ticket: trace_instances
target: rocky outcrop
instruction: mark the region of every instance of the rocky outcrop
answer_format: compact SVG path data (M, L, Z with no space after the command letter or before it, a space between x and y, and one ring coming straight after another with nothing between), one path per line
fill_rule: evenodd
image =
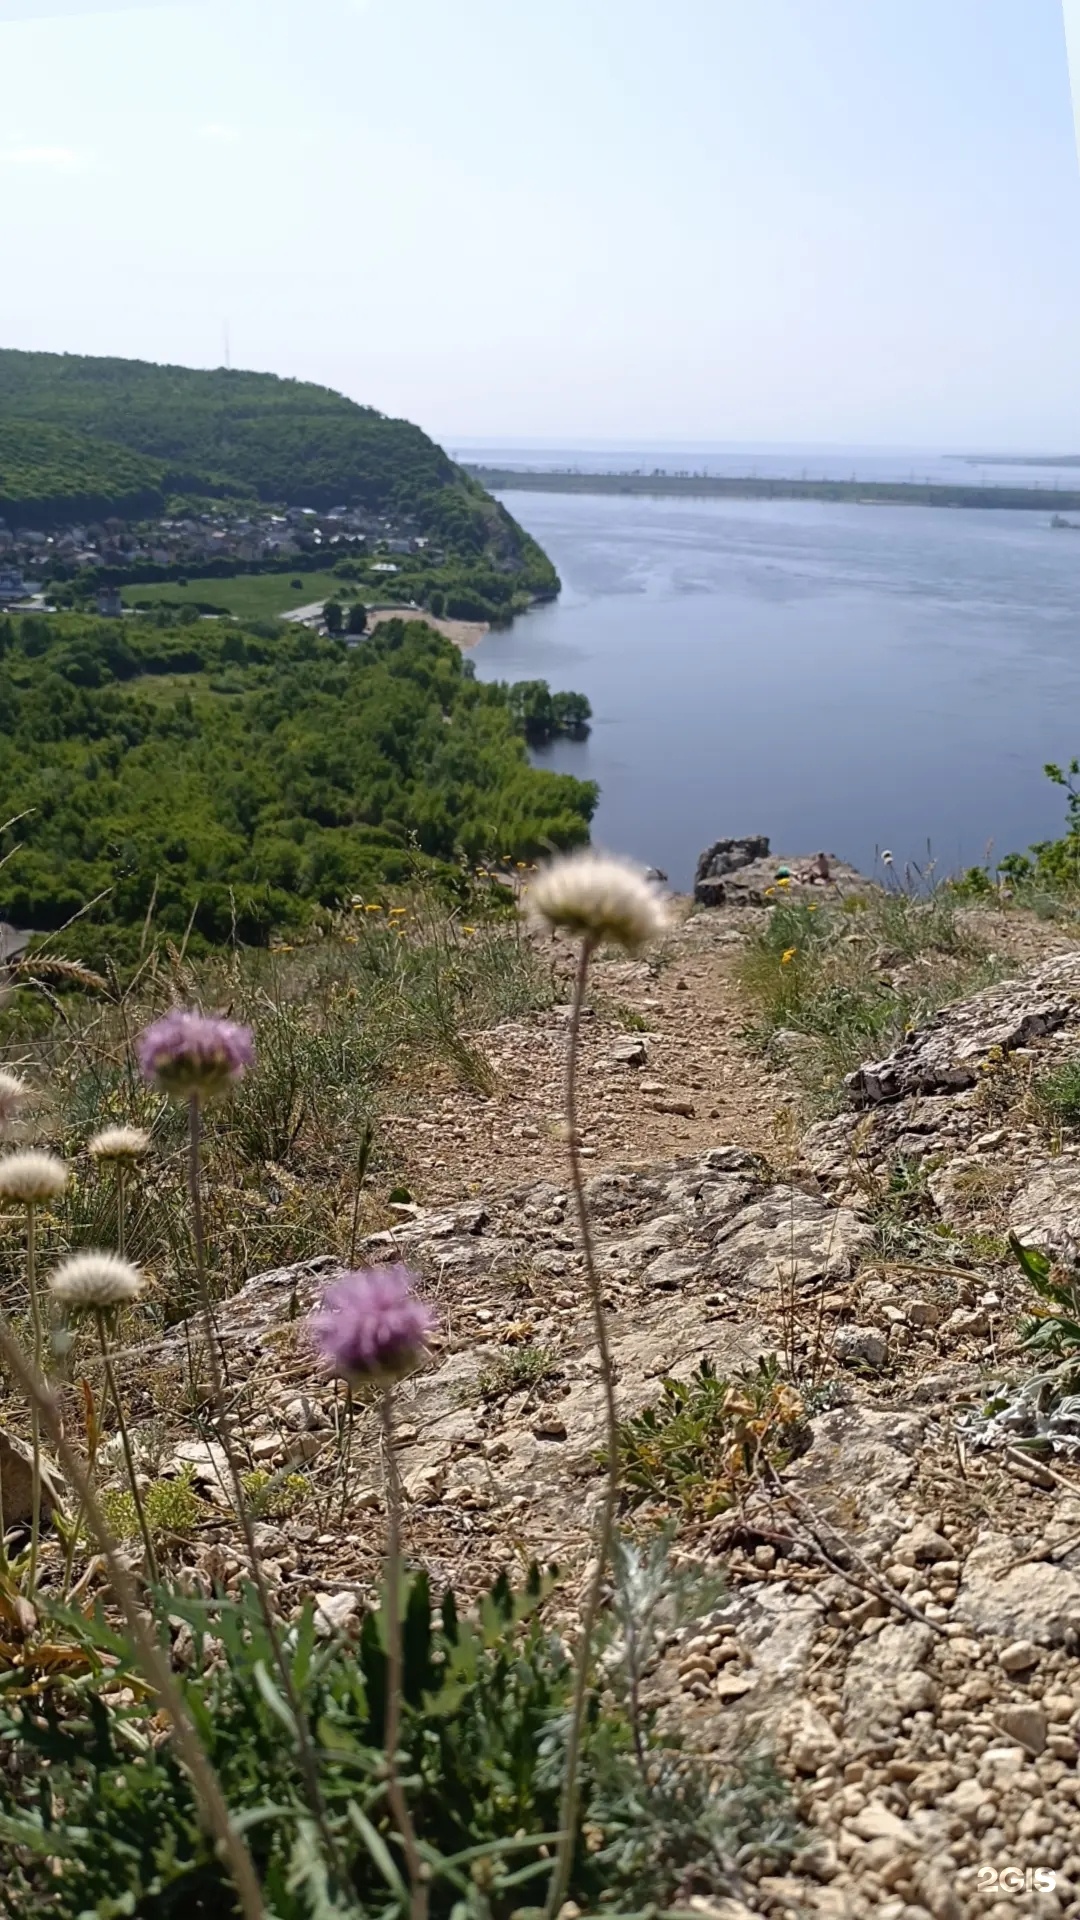
M942 1011L880 1061L865 1064L846 1079L853 1101L867 1105L972 1087L982 1067L996 1051L1006 1054L1074 1019L1080 1010L1080 954L1063 954L1016 979L994 985Z
M695 873L694 900L701 906L763 907L774 901L780 881L788 899L828 899L863 890L873 884L847 863L830 854L785 856L771 855L769 840L762 835L743 839L721 839L700 855Z
M724 838L714 843L699 856L695 876L694 898L699 904L710 906L722 905L726 900L725 877L769 857L770 842L766 836L752 836L740 839Z

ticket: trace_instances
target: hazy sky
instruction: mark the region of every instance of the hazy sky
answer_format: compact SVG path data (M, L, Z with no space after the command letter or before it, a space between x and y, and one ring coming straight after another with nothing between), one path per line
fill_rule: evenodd
M217 0L96 6L89 0L0 0L0 343L219 365L227 320L233 363L316 379L421 422L439 436L807 441L1080 450L1080 188L1060 0Z

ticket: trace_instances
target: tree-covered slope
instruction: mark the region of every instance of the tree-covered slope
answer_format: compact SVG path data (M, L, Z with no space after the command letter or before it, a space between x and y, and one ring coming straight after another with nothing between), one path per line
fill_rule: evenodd
M134 956L146 917L179 940L191 922L196 942L266 941L274 930L301 928L319 911L346 904L352 892L405 882L419 865L451 887L460 880L460 861L510 853L519 858L586 840L596 787L531 765L507 688L476 682L458 650L421 623L391 622L354 649L295 628L249 632L215 621L173 626L69 616L0 620L0 820L19 820L0 835L0 917L42 932L57 929L94 900L99 904L65 936L65 948L92 958Z
M121 446L34 421L8 418L0 411L0 516L6 518L54 516L76 519L115 513L125 517L159 512L164 504L165 469L158 463Z
M128 360L0 349L0 425L25 429L26 423L94 439L104 460L121 448L154 464L168 487L219 492L231 486L267 501L325 509L338 503L407 515L458 552L482 553L535 579L536 591L555 586L554 573L541 551L477 482L467 477L421 429L310 383L239 370L197 370ZM85 455L72 443L70 476L43 450L43 473L48 473L55 503L81 492L73 482ZM23 458L25 498L40 506L48 489Z

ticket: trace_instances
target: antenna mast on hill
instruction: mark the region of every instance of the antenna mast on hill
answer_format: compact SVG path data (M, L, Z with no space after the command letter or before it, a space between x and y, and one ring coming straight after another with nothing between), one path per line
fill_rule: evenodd
M223 324L224 348L224 363L226 370L231 369L231 359L230 336L229 322L226 319Z

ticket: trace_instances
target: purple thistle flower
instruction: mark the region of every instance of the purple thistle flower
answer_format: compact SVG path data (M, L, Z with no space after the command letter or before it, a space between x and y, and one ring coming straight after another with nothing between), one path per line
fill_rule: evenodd
M427 1352L426 1340L436 1320L432 1312L413 1292L416 1277L402 1264L347 1272L326 1291L320 1309L309 1320L311 1334L324 1365L355 1387L368 1382L387 1385L411 1372Z
M135 1048L143 1077L160 1090L180 1100L195 1095L210 1100L227 1091L255 1061L251 1030L222 1018L176 1007L152 1024L140 1035Z

